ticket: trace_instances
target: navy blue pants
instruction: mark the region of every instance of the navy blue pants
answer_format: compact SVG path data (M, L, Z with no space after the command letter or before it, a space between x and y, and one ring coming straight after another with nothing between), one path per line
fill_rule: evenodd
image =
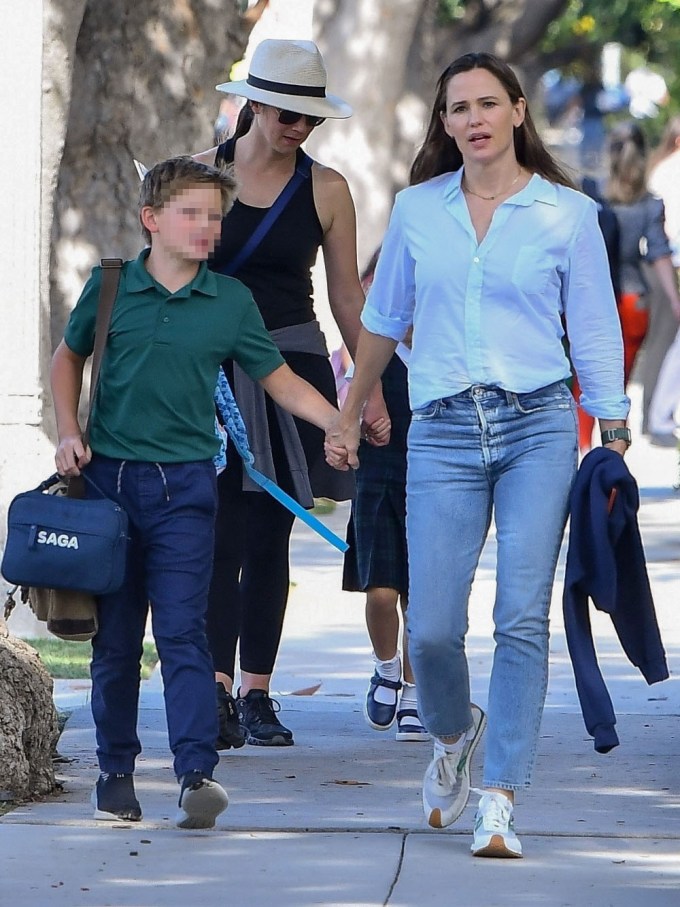
M141 654L149 605L163 680L169 740L177 778L194 769L210 775L219 758L214 747L217 735L216 699L213 667L207 644L205 628L208 589L212 568L216 498L215 470L211 461L171 464L125 461L95 455L86 472L107 497L120 503L130 517L130 540L126 578L120 591L99 597L98 606L99 630L92 642L92 711L96 728L98 761L102 772L131 773L141 748L137 730ZM87 496L97 495L87 482Z

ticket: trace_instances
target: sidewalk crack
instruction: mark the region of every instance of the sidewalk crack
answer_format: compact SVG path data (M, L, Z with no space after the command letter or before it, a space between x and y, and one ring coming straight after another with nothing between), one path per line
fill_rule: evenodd
M400 876L401 870L403 865L405 846L407 835L405 833L402 837L401 847L395 874L386 897L383 903L383 907L388 907L393 893Z

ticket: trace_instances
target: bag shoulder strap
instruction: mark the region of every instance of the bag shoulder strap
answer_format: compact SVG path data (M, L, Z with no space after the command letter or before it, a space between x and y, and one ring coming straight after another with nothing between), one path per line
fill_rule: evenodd
M100 288L95 329L95 339L92 362L87 422L83 436L83 444L86 448L89 442L92 409L99 382L101 364L108 336L113 308L116 300L122 265L122 259L106 259L101 259L102 277ZM86 495L82 476L69 479L67 493L69 497L82 498Z
M277 198L239 252L228 262L216 270L220 273L229 276L236 272L252 254L262 241L280 215L299 186L310 177L313 160L305 152L301 152L294 173Z
M122 265L122 259L117 258L113 259L103 258L101 262L102 273L95 329L95 339L92 362L87 423L83 437L83 441L86 446L89 441L90 425L93 405L99 382L101 365L109 331L112 313L116 298L119 284Z

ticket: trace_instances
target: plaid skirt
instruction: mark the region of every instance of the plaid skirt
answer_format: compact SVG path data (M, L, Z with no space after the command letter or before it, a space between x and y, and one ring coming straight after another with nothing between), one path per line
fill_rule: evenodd
M382 379L384 399L393 425L389 446L378 448L361 441L359 452L360 466L356 473L357 492L353 504L346 537L349 547L344 559L342 588L346 591L363 591L375 587L395 589L401 594L408 594L408 562L406 536L406 441L410 418L407 384L407 369L396 354L387 366Z

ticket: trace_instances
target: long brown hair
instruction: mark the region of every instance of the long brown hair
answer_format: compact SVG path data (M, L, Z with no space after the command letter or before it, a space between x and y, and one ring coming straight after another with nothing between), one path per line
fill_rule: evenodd
M647 194L646 183L646 145L644 135L637 123L629 120L616 125L610 132L608 145L610 169L606 195L610 202L622 204L631 204L641 199Z
M439 78L430 120L425 139L415 158L410 174L410 185L417 184L446 172L458 170L463 164L462 155L455 141L446 134L440 115L445 112L448 84L455 75L478 68L485 69L499 80L514 106L524 95L515 73L504 61L492 54L480 52L466 54L453 61ZM527 106L523 123L514 128L514 144L516 157L520 165L552 182L573 188L574 184L566 172L553 158L541 141Z

